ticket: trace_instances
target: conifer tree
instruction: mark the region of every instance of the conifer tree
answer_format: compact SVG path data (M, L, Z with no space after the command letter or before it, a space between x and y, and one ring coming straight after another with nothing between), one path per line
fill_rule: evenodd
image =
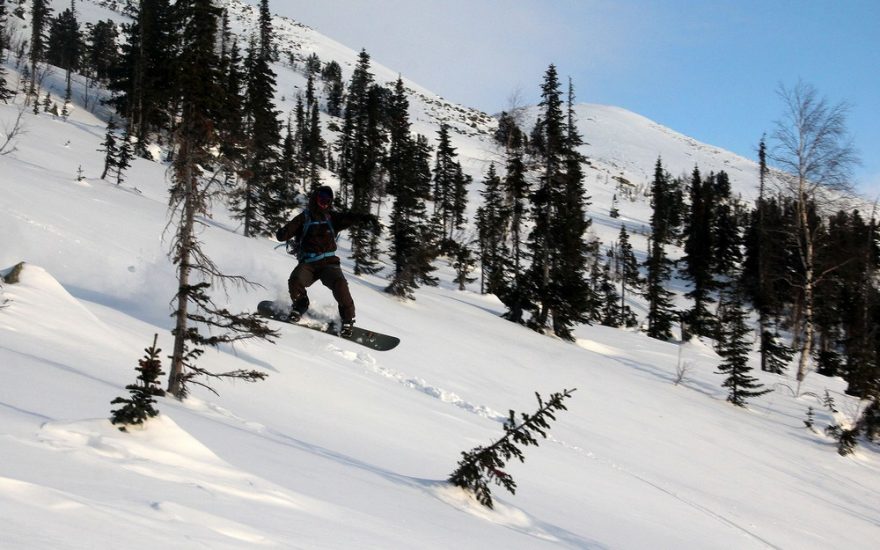
M530 307L528 283L525 264L529 256L525 228L530 192L530 186L526 176L526 168L524 160L525 134L514 125L514 130L509 131L505 146L507 157L506 174L503 181L507 203L511 211L509 253L512 274L508 286L499 293L499 297L508 309L504 316L509 320L516 323L523 323L523 312Z
M619 274L621 287L620 296L620 307L626 326L634 326L636 322L635 315L629 306L626 302L627 288L629 288L631 293L637 293L643 286L645 281L641 276L638 262L635 256L632 245L625 225L622 225L618 237L617 251L615 258L617 265L617 273Z
M29 57L30 65L30 75L31 75L27 97L28 101L32 101L36 107L38 101L37 78L38 71L37 68L37 63L43 61L45 56L46 42L45 34L47 25L51 16L52 9L50 8L48 0L32 0L31 5L31 22L30 53Z
M165 374L162 370L159 356L161 349L157 348L157 333L151 346L145 349L145 356L140 360L136 369L139 374L135 383L125 387L131 394L129 398L118 397L111 401L112 405L123 404L120 408L112 411L111 423L119 426L119 431L127 431L126 426L140 425L150 418L157 416L159 412L155 407L155 397L160 397L166 395L160 386L159 377Z
M595 269L591 269L591 280L600 305L593 318L603 325L612 327L633 326L636 322L635 316L630 307L622 300L613 283L611 262L614 258L609 258L600 269L598 261L594 263Z
M335 61L328 61L322 70L322 78L325 84L325 91L327 99L327 113L331 116L337 117L341 116L344 98L344 84L342 78L342 70L340 65Z
M554 334L565 339L572 339L571 330L574 325L596 317L601 303L586 278L588 257L593 251L585 238L592 223L586 212L589 200L584 187L582 165L585 159L576 149L583 143L578 131L574 108L574 92L572 84L569 80L562 159L564 174L558 196L555 192L551 226L553 235L551 242L553 259L551 269L553 292L557 297L552 312Z
M683 275L693 283L693 289L685 295L693 301L693 307L684 315L688 331L692 334L709 337L714 335L714 317L708 308L712 301L710 292L715 286L715 280L713 276L714 253L712 228L716 227L714 221L713 185L714 177L703 180L698 167L695 167L691 176L690 189L690 213L685 228L684 259L685 267Z
M478 208L476 218L482 277L481 286L481 291L501 295L507 287L507 282L509 267L509 261L507 255L506 242L509 229L511 214L510 209L506 203L501 179L497 173L493 162L484 180L483 205Z
M321 167L325 167L324 154L325 144L321 134L321 129L319 111L319 106L317 101L313 101L309 110L309 120L307 134L307 140L308 146L306 156L307 160L305 171L308 175L309 182L308 187L309 192L316 190L321 184L319 173Z
M743 239L741 233L746 215L740 205L731 195L731 185L727 172L721 171L709 178L707 183L711 185L712 207L712 223L709 227L712 233L712 267L717 279L722 285L733 282L731 276L738 271L743 258L742 251Z
M84 54L84 46L82 37L72 1L71 6L49 22L48 38L46 46L46 62L66 70L66 82L69 87L71 78L71 72L80 68L82 58Z
M762 370L773 373L781 374L786 371L793 356L793 350L783 342L777 327L772 327L773 332L768 329L763 330L760 341L760 350L763 363Z
M837 424L829 425L825 433L837 440L838 444L838 454L845 456L853 453L858 443L859 436L863 434L869 441L874 442L880 432L880 398L876 393L869 398L863 411L850 427L845 428Z
M655 339L668 340L672 338L673 315L671 301L671 293L665 287L671 275L671 261L666 257L665 247L671 237L672 229L672 212L675 200L670 195L670 176L663 168L661 159L657 158L652 185L652 206L651 227L652 231L647 260L645 264L647 268L647 275L645 295L648 300L647 335Z
M7 12L5 0L0 0L0 101L6 102L14 96L8 86L6 78L6 71L2 61L5 60L6 55L4 51L8 47L6 43L7 31Z
M270 65L273 56L271 18L266 0L262 0L260 8L259 33L259 42L252 42L247 56L244 110L248 123L247 147L245 163L246 168L241 199L237 207L239 217L244 223L244 236L255 236L269 234L286 222L286 212L293 200L292 182L283 181L278 176L279 154L278 148L281 142L281 127L274 101L276 85L276 76Z
M466 290L466 284L474 282L476 278L470 276L476 266L476 260L473 256L470 243L463 239L454 240L453 262L452 266L455 271L455 277L453 281L457 284L460 291Z
M279 177L284 181L298 181L302 168L298 158L298 150L296 146L296 140L291 120L289 118L286 125L285 134L281 146L279 165ZM308 192L303 186L302 193Z
M409 268L415 281L428 286L435 286L439 285L439 279L430 274L436 269L433 263L439 255L442 237L429 215L426 203L431 197L431 188L432 176L430 167L432 153L432 149L426 136L418 134L413 144L413 149L410 159L411 168L410 173L413 183L413 196L416 200L409 223L415 228L416 239L410 255Z
M749 335L752 331L747 325L743 302L739 291L725 293L721 311L719 338L717 351L724 361L717 367L720 373L728 375L722 385L729 390L727 401L737 406L745 407L748 398L760 396L772 391L757 383L757 379L749 375L751 368L748 364L749 350Z
M532 197L532 214L534 225L530 241L532 264L529 271L530 286L533 290L531 327L541 331L551 320L554 334L570 340L572 324L589 321L591 314L590 308L598 303L585 279L587 250L584 235L591 222L585 212L586 202L580 165L583 159L576 149L581 140L576 128L573 109L573 91L570 85L567 116L563 111L562 96L555 66L551 64L546 72L542 86L542 118L531 141L537 152L540 169L539 185Z
M511 494L515 494L517 484L510 475L502 470L510 459L515 458L524 463L524 455L519 446L538 446L537 434L546 439L550 420L556 420L554 413L568 409L562 401L570 396L576 389L566 390L551 395L550 400L545 403L536 392L539 408L533 415L523 413L521 417L522 423L518 424L515 413L512 409L504 425L505 436L486 447L479 446L469 452L463 452L457 468L450 476L449 482L473 493L478 502L489 508L495 507L488 482L493 482L507 489Z
M786 273L790 273L787 264L787 253L791 248L787 241L789 233L785 228L783 211L778 201L771 197L759 195L758 201L747 225L744 237L745 251L741 284L758 313L758 328L760 335L761 371L783 373L791 358L791 350L780 338L778 324L786 301L791 301L791 292L786 283Z
M857 244L855 252L857 264L853 269L853 278L851 284L855 298L847 316L846 359L845 377L848 383L847 394L874 400L874 411L879 412L877 406L880 398L880 336L876 329L880 312L880 293L876 281L878 265L880 258L880 232L877 221L873 218L861 228L861 232L853 235L853 241Z
M761 342L760 346L761 358L761 371L771 371L772 351L771 346L777 343L770 330L771 300L768 266L768 235L765 220L767 207L765 194L766 190L766 182L768 171L766 142L763 135L759 143L758 153L759 157L759 192L752 224L754 228L752 234L755 268L754 273L755 284L752 293L752 301L758 312L758 323ZM748 230L745 237L747 253L749 249L750 236ZM746 257L746 270L748 270L749 259ZM781 366L777 364L773 367Z
M133 158L133 148L131 142L131 137L127 128L123 134L121 142L118 147L118 153L114 163L114 167L116 178L116 184L119 185L123 182L125 171L131 166L131 162Z
M370 71L370 56L362 49L350 82L346 102L344 123L340 137L340 169L341 197L344 204L349 205L352 211L359 213L369 213L376 194L384 137L379 126L379 94L373 82L373 75ZM350 231L355 275L378 272L372 233L365 228L355 226Z
M109 103L115 106L119 114L128 121L130 134L134 137L136 152L139 156L149 158L148 146L152 135L171 127L170 115L173 111L171 105L177 90L175 75L182 74L175 69L178 48L172 32L177 14L178 6L171 7L169 0L141 0L138 4L131 23L122 27L125 38L122 42L122 58L109 87L116 93Z
M90 69L94 77L102 81L108 81L113 73L117 70L120 62L117 41L119 33L116 24L111 20L96 22L89 30L84 52L86 64Z
M170 255L177 269L178 285L176 299L174 338L168 392L181 399L188 395L190 383L206 386L198 377L233 378L254 381L265 378L265 372L241 370L218 374L196 364L205 346L215 346L253 337L270 338L275 335L260 318L249 314L236 314L215 304L208 293L212 281L248 284L245 278L224 275L204 252L197 236L198 216L210 215L210 198L216 181L207 171L217 160L215 151L219 144L219 134L213 122L220 114L223 99L219 57L215 49L220 12L210 0L189 0L178 3L183 26L181 36L181 110L179 126L174 141L175 153L171 171L172 185L170 192L171 223L175 228ZM220 330L208 336L201 333L207 327Z
M442 123L438 135L438 142L433 174L434 180L434 214L439 219L444 237L443 251L452 252L454 248L454 232L461 229L464 221L464 212L466 205L466 188L470 178L465 176L457 159L457 150L451 143L448 124Z
M616 219L620 217L620 214L618 206L618 200L616 192L612 197L611 206L609 212L609 218Z
M540 105L542 117L533 131L531 142L539 155L540 171L539 184L532 197L532 217L534 225L530 238L532 262L529 272L530 286L533 290L533 311L530 325L538 331L546 327L554 304L551 283L554 204L554 195L558 196L564 176L563 168L564 136L565 129L560 88L555 66L551 64L546 71L542 85L542 100Z
M241 53L237 40L233 38L229 27L227 11L223 11L220 59L220 68L224 99L220 117L216 123L221 137L220 153L226 161L223 167L224 177L224 186L231 192L232 204L234 208L237 187L241 174L246 173L245 164L247 148L247 140L244 110L244 95L243 91L244 81Z
M59 114L57 110L57 105L55 105L52 99L51 93L47 92L42 102L42 106L43 112L52 112L52 114L56 116ZM53 110L53 105L54 107L54 113ZM35 113L36 115L36 108Z
M111 116L107 124L107 129L104 140L101 144L102 149L97 150L105 153L104 162L104 167L100 178L105 179L110 170L116 166L117 160L119 153L119 148L115 134L117 129L115 119Z
M398 78L389 108L388 120L389 136L389 150L384 162L388 177L388 192L393 198L390 233L391 237L390 254L395 267L386 291L397 296L411 298L420 281L435 285L437 281L428 274L434 269L430 264L436 254L436 245L429 236L429 227L425 202L430 196L431 175L429 165L429 151L426 138L418 135L414 140L410 133L409 104L402 80Z

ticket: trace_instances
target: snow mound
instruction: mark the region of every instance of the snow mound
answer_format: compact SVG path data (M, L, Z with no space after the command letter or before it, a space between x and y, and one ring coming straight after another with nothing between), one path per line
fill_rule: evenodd
M18 284L4 286L4 299L9 300L8 305L0 314L0 330L18 333L23 336L44 334L48 331L63 339L77 340L83 342L101 339L112 330L101 321L75 298L44 268L30 264L24 264Z

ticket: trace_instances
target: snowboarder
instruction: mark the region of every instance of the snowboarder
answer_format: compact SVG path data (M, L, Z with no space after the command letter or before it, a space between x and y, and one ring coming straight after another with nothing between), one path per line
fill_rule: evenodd
M340 336L350 336L355 322L355 306L346 280L340 265L340 260L336 255L336 239L339 232L354 225L366 224L377 234L382 228L375 215L350 212L338 212L333 209L333 190L328 186L321 186L312 194L307 208L275 233L278 241L287 241L297 255L298 263L287 281L292 304L288 319L295 322L307 311L310 303L306 289L319 279L331 291L337 303L341 321Z

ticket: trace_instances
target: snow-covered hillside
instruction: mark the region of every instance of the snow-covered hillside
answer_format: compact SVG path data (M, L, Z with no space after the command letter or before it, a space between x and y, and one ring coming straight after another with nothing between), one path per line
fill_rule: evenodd
M418 290L416 302L401 302L384 293L384 275L354 277L343 253L360 325L402 337L400 347L382 354L327 335L280 324L276 343L247 343L204 354L200 364L213 370L258 369L269 375L261 384L215 384L219 396L196 387L188 400L159 399L160 416L142 429L123 434L108 422L112 401L134 380L136 363L157 333L165 369L171 342L169 312L176 284L168 254L166 167L137 158L121 187L100 180L105 121L80 107L68 121L24 112L13 152L0 156L0 272L27 261L18 283L0 285L0 548L504 548L873 548L880 523L880 459L874 447L861 447L849 458L838 457L833 440L803 427L808 407L815 409L817 428L855 417L857 404L843 394L843 381L808 375L801 398L793 398L789 377L755 373L774 392L753 400L746 411L727 405L710 343L671 344L650 339L634 331L578 326L574 345L541 335L499 319L504 307L493 297L453 289L451 268L440 266L441 287ZM621 219L606 217L619 177L640 185L660 154L672 172L726 169L743 190L748 184L748 161L701 144L617 108L586 105L578 110L587 154L596 167L588 182L597 235L604 239L622 223L647 225L647 202L621 202ZM519 487L515 496L495 488L496 510L488 510L445 482L463 452L501 437L507 411L534 412L536 391L545 396L565 388L578 388L540 446L525 449L526 462L508 465ZM245 275L264 289L231 288L215 297L235 309L252 309L263 298L284 299L292 260L268 239L245 239L219 204L201 236L207 251L225 272ZM488 136L491 120L466 133L468 108L439 106L442 117L461 113L462 132L454 135L466 168L477 177L497 155ZM325 59L357 53L292 22L289 30ZM311 292L315 313L330 315L336 310L328 291L317 285ZM301 75L279 66L279 94L289 99ZM438 124L428 100L412 107L425 133ZM11 129L21 106L0 104L0 132ZM838 403L836 416L821 406L826 391ZM375 66L377 79L395 79L396 73Z

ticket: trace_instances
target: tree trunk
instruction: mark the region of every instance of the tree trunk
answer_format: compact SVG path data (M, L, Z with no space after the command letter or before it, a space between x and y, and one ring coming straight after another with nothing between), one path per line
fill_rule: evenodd
M183 389L182 378L183 374L186 337L188 321L187 317L190 291L190 275L192 270L191 259L193 233L196 207L195 185L197 185L192 164L188 161L182 175L185 180L184 186L183 209L182 217L178 233L179 260L178 271L179 288L177 298L177 307L175 318L174 341L169 380L168 392L179 399ZM179 155L187 155L182 150Z
M804 282L803 289L803 340L801 344L797 375L798 391L806 373L812 349L814 336L813 313L814 277L814 244L809 225L807 198L802 190L800 199L799 212L803 243ZM806 182L802 181L802 189Z

